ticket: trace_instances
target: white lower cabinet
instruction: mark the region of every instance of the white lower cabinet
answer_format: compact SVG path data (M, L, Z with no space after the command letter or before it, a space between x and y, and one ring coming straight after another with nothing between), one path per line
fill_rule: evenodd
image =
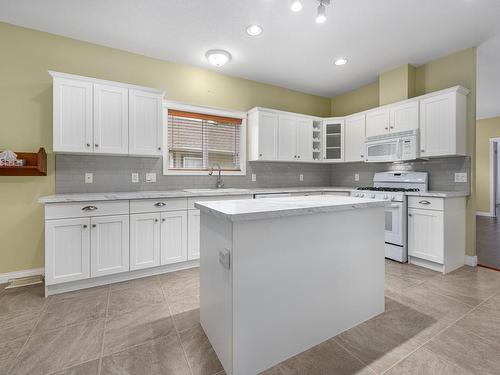
M187 211L170 211L161 213L161 264L164 265L188 260L187 259Z
M45 226L45 238L46 242L45 251L45 278L47 284L56 284L85 279L90 277L90 218L77 218L71 219L47 220Z
M188 213L188 260L192 260L199 259L200 255L200 210L194 209L196 210L189 210Z
M91 218L91 277L96 277L129 271L129 215L118 215L114 216L109 216L95 217Z
M160 213L145 213L130 215L130 270L134 270L153 267L160 265Z
M443 212L423 209L408 208L408 220L409 224L408 233L408 237L409 255L434 262L442 264L444 252L443 233L444 228L443 223Z

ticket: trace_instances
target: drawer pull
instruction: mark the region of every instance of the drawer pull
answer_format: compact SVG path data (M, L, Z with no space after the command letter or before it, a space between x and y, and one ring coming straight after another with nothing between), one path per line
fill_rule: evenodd
M432 203L426 200L422 200L418 202L420 203L418 204L421 204L428 205Z
M82 208L82 211L94 211L98 209L96 206L86 206Z
M153 205L157 207L162 207L166 206L166 203L162 202L158 202Z

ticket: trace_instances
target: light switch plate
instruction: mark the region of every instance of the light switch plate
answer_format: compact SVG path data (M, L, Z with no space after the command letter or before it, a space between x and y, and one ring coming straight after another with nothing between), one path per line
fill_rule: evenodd
M132 173L131 175L131 179L132 183L138 183L139 181L139 173Z
M354 179L355 181L359 181L359 173L355 173L354 175Z
M93 173L85 173L85 184L92 184L93 182Z
M303 174L299 174L299 181L304 181L304 178Z
M156 173L146 173L146 182L156 182Z
M454 178L455 182L467 183L467 173L455 173Z
M252 173L251 177L251 181L254 182L256 181L256 174Z

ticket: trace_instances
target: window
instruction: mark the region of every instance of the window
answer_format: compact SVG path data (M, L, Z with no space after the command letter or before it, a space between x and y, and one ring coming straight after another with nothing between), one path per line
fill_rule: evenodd
M211 167L218 166L227 174L245 174L244 138L244 119L240 113L237 117L226 116L234 113L200 108L190 107L189 110L168 108L166 117L167 135L166 139L167 145L166 149L168 154L164 163L164 174L206 174Z

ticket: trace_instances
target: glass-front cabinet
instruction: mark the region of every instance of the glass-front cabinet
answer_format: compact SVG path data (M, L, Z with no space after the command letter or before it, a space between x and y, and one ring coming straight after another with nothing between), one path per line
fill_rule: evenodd
M344 161L344 119L334 118L330 118L323 121L323 161L332 162L340 162Z

